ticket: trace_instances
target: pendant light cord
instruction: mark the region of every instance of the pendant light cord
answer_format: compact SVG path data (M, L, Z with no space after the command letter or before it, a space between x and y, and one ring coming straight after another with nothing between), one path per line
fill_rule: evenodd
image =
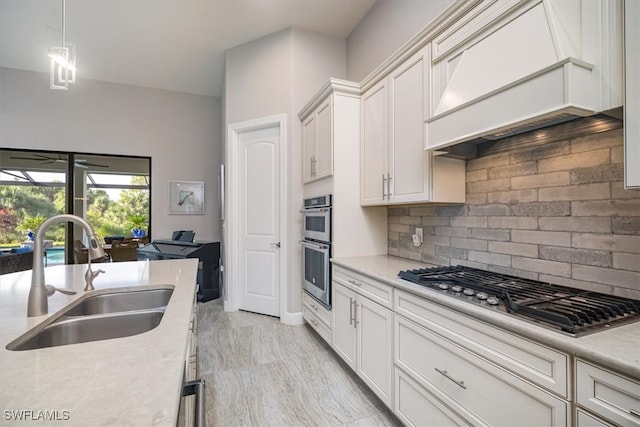
M65 21L66 21L65 17L65 13L66 7L65 6L66 0L62 0L62 46L64 49L65 45Z

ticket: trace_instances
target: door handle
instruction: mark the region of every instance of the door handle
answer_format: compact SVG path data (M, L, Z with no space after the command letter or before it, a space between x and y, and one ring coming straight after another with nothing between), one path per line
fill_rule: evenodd
M275 242L277 243L271 243L270 246L274 246L278 248L282 247L281 246L281 243L279 242Z
M195 410L195 427L205 427L205 406L204 395L205 381L201 379L198 380L190 381L184 384L183 385L182 397L186 396L195 395L196 399Z

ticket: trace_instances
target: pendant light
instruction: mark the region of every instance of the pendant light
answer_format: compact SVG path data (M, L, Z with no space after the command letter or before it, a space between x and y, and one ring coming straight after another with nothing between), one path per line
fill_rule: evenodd
M67 44L65 39L66 35L66 0L62 0L62 42L60 46L49 48L48 54L50 59L50 89L68 90L68 85L75 83L76 65L75 45Z

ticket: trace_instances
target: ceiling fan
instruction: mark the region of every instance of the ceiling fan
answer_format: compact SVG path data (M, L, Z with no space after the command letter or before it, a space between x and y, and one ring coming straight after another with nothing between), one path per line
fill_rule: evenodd
M33 157L10 156L10 158L23 160L36 161L40 162L40 164L63 163L67 163L67 159L62 158L58 157L47 156L39 154L33 154ZM90 163L85 159L76 158L74 161L76 167L87 168L90 166L93 167L107 168L110 166L101 164L94 163Z

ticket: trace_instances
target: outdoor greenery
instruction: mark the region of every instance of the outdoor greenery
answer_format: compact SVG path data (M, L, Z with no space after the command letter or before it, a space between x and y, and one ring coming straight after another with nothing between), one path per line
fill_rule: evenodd
M39 225L44 219L57 214L64 213L65 201L65 185L58 187L0 185L0 244L18 243L27 239L27 231L36 231L33 227ZM148 228L149 190L121 190L119 200L111 200L107 192L100 189L90 189L87 193L87 211L85 217L92 226L98 235L102 237L116 235L131 236L132 228ZM57 242L64 241L64 224L54 224L46 231L46 238ZM132 177L132 184L145 184L144 177Z

